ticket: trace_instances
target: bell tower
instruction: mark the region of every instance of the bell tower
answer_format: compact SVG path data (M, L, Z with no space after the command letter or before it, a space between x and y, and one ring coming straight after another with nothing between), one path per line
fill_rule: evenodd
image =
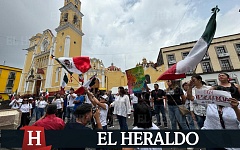
M81 36L83 35L82 30L82 20L83 14L80 12L81 4L80 0L65 0L64 5L64 7L60 8L61 14L59 27L56 29L56 33L57 32L62 29L60 27L64 26L64 25L68 24L73 25L70 27L75 27L76 29L80 31Z
M60 10L61 12L59 26L55 29L57 33L57 42L56 46L55 55L57 57L66 56L64 57L80 56L81 54L82 40L82 36L84 35L82 31L82 19L83 15L80 11L81 4L80 0L65 0L64 5Z
M80 0L64 0L64 5L63 7L59 9L61 13L60 15L60 19L59 26L54 30L57 32L54 51L53 54L56 57L66 57L81 56L82 44L82 36L84 35L82 31L82 19L83 15L80 10L81 10L81 4ZM52 87L60 86L64 75L66 71L55 61L53 61L52 64L53 67L51 76L53 77L51 83L52 83ZM79 86L77 82L73 80L74 81L68 85L70 86L75 87ZM77 78L79 77L75 76L73 77Z

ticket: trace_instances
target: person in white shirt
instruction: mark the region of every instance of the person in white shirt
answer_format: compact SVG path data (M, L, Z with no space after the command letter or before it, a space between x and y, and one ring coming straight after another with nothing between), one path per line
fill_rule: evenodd
M91 103L91 102L87 94L85 95L85 99L86 99L84 103L92 104Z
M36 120L37 120L41 118L43 116L44 116L45 109L48 104L44 99L42 95L41 97L40 95L39 100L36 101L37 112L36 115L37 113Z
M19 127L17 128L18 130L22 127L29 125L31 118L31 112L32 104L30 104L28 99L29 98L25 97L24 98L21 105L20 104L19 109L22 113L21 119L21 123Z
M132 106L133 104L133 109L134 111L138 103L138 96L137 98L136 94L132 94L130 95Z
M125 91L123 87L120 87L118 88L119 96L115 98L117 99L109 106L114 107L114 111L113 114L117 115L117 118L119 122L120 128L120 130L128 130L127 120L126 120L127 118L126 117L131 115L131 108L129 100L129 96L125 93Z
M73 120L74 118L74 105L76 104L72 103L76 100L74 99L78 96L74 93L74 89L72 88L71 87L69 95L67 97L67 105L66 114L68 122L67 120L68 123L70 120L75 121ZM71 115L71 119L70 117Z
M133 130L160 130L153 122L152 124L152 119L150 111L151 110L149 105L146 102L142 101L137 104L134 113L134 126ZM159 147L157 148L123 148L123 150L154 150L161 150L163 149Z
M22 102L22 98L21 100L20 95L17 94L15 97L15 99L10 102L9 106L11 106L11 109L19 109L20 106Z
M56 116L60 118L62 118L63 112L63 104L64 102L63 97L62 99L60 93L57 93L55 97L52 102L53 105L54 103L57 107L57 112Z
M103 130L107 130L107 118L108 110L108 106L106 102L107 102L108 96L106 95L100 96L100 100L99 100L95 97L93 93L92 93L87 90L87 94L89 98L89 99L93 105L94 106L98 108L99 108L100 112L100 122L102 126Z
M191 128L192 130L195 129L195 126L191 113L190 113L186 115L187 122L190 130ZM189 87L187 82L184 82L182 85L183 91L185 96L187 96L187 91L188 87ZM188 99L187 98L185 102L185 106L190 112L190 104L192 102Z
M192 75L191 81L189 83L189 87L187 91L187 99L191 100L190 103L190 109L193 120L195 120L197 122L199 130L200 129L204 126L203 125L206 117L206 106L197 104L198 103L194 102L195 98L195 90L198 89L209 89L212 87L204 85L206 83L202 81L202 77L199 75L194 75L193 77Z

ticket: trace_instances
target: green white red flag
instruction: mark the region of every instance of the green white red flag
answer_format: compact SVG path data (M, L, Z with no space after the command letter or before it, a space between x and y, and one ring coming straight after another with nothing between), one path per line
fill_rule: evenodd
M206 53L213 38L216 30L216 15L219 10L217 7L212 9L213 11L213 13L207 25L203 34L194 46L185 59L178 62L171 67L162 74L158 79L159 80L172 80L177 79L184 78L187 76L184 74L191 70L195 70L194 69L201 61Z

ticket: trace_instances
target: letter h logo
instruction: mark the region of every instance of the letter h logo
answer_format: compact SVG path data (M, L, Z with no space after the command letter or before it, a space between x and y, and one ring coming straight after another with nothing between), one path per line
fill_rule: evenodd
M45 136L44 128L43 127L29 126L24 126L26 127L21 128L21 130L25 130L24 133L24 137L22 147L23 150L50 150L51 148L51 146L46 147L46 143Z

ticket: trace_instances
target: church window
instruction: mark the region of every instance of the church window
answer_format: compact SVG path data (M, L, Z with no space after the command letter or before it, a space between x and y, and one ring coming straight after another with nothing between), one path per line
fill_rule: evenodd
M68 20L68 13L65 13L64 16L64 22L67 22Z
M60 67L56 68L56 73L55 71L56 75L55 78L55 82L58 82L60 77L60 68L58 68Z
M66 0L66 3L69 3L69 0Z
M74 44L76 44L76 41L74 41Z
M73 24L77 24L78 23L78 19L77 15L74 15Z
M48 41L46 40L44 40L41 47L41 51L47 51L48 45Z

